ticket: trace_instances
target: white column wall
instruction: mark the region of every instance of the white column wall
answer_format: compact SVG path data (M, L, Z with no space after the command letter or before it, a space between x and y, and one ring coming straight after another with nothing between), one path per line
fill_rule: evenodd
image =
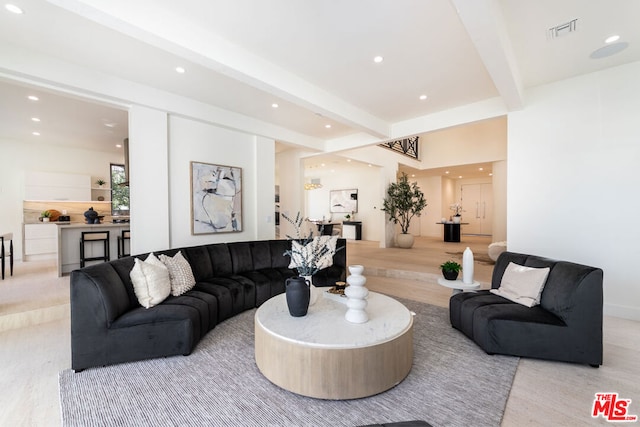
M255 136L255 159L254 167L255 171L254 178L253 187L260 190L256 192L256 213L255 218L256 240L266 240L275 239L275 142L273 139Z
M131 224L131 253L135 254L170 248L170 233L169 224L170 210L169 187L168 152L168 118L166 112L140 106L132 106L129 112L129 168Z
M640 156L640 128L637 121L640 113L640 61L630 64L535 88L528 91L526 109L509 114L508 146L508 244L510 250L552 257L599 267L604 270L604 297L606 314L640 320L640 288L636 274L639 254L640 228L635 224L633 215L640 210L638 163Z
M507 161L495 161L492 168L493 174L492 178L493 190L493 209L492 242L507 241L507 222L508 218L507 213Z

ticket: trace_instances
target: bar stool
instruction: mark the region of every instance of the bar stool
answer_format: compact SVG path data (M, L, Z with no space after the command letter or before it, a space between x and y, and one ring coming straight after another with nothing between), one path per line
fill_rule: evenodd
M86 261L110 261L109 236L109 231L90 231L81 233L80 248L80 267L83 268ZM101 256L85 257L85 244L90 244L102 241L104 253Z
M0 235L1 245L0 257L1 259L2 281L5 277L5 259L7 255L5 251L5 247L4 244L5 240L10 240L9 253L10 275L13 276L13 240L12 242L13 237L13 233L8 233Z
M118 258L122 258L128 256L130 256L130 252L126 252L125 245L125 244L128 239L130 242L130 230L122 230L121 234L118 238Z

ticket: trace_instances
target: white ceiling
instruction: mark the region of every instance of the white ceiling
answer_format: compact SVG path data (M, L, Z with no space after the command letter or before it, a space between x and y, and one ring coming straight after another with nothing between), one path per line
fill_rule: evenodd
M640 0L329 0L317 1L283 0L80 0L7 0L25 9L23 16L0 10L0 46L23 49L217 106L324 141L364 131L384 141L395 123L499 96L510 111L526 105L522 89L638 60L640 60ZM43 97L39 139L48 143L82 144L87 147L110 146L126 135L126 112L41 90ZM15 79L29 81L28 76L18 76L0 60L0 138L27 138L32 130L33 103L24 102L25 86L15 86ZM604 46L604 38L615 33L629 46L613 56L590 60L590 53ZM554 39L548 37L548 28L577 19L576 32ZM385 58L379 65L372 61L376 54ZM183 75L174 70L178 65L187 69ZM113 141L105 136L105 131L112 131ZM429 97L424 102L417 98L424 93ZM105 119L117 127L105 128Z

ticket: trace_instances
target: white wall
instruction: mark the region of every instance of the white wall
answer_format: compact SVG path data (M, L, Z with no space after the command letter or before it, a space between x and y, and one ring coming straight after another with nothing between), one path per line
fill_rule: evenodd
M133 106L129 112L129 165L131 229L131 254L137 254L170 248L170 239L169 218L170 214L168 156L167 112L139 106Z
M257 152L263 153L273 147L273 141L195 121L179 117L169 116L169 180L171 247L191 246L217 242L246 241L255 240L261 235L272 239L275 230L273 220L267 217L273 214L275 188L274 183L274 167L273 158L258 159ZM243 228L242 232L199 235L191 236L190 161L231 166L242 168L242 212ZM268 145L258 150L257 143ZM263 202L263 207L258 207L258 200Z
M382 200L381 196L381 184L379 168L374 166L370 167L354 162L350 164L341 166L328 165L324 168L305 169L305 179L317 178L321 180L322 188L314 190L305 191L306 205L306 215L311 218L321 219L330 215L330 190L358 189L358 211L351 220L362 221L362 240L379 241L382 237L381 230L378 225ZM335 222L342 222L347 214L333 213L331 218Z
M21 259L22 247L23 199L25 199L25 173L30 171L53 172L88 175L102 177L109 177L109 163L122 163L124 159L122 154L91 151L58 146L53 147L46 144L46 137L40 137L37 142L32 139L26 140L14 140L0 139L0 158L2 162L0 169L0 233L12 232L14 236L14 252L16 259ZM87 201L87 209L91 202Z
M640 116L640 61L630 64L540 87L527 91L525 110L509 114L508 189L508 250L559 258L602 268L604 272L605 313L617 316L640 320L640 280L636 274L639 255L640 229L634 221L640 209L638 162L640 158L640 128L637 121Z

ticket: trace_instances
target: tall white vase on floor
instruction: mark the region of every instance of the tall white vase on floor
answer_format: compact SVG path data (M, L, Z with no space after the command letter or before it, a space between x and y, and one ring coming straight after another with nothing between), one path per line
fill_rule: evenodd
M364 323L368 321L368 315L365 309L367 305L367 298L369 291L364 285L366 282L366 278L362 275L363 269L363 265L353 265L348 267L350 274L347 278L347 283L350 285L345 288L345 294L348 298L346 305L347 305L348 309L345 315L345 319L352 323Z
M464 284L473 284L474 266L474 262L473 253L468 246L463 253L463 257L462 268L463 278L462 280Z

